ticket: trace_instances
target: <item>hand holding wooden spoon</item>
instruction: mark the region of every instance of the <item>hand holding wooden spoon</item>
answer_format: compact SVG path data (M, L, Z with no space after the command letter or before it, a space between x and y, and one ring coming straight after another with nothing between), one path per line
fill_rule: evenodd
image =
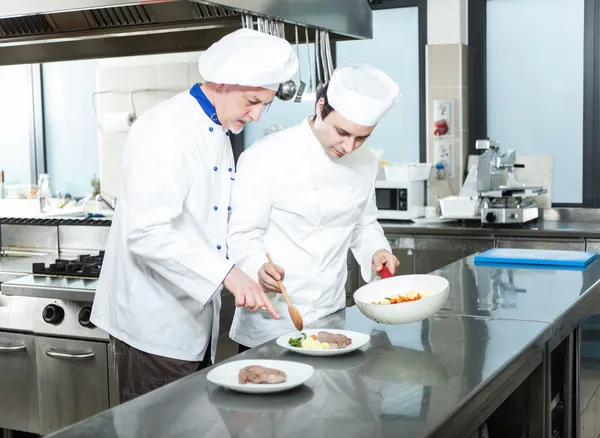
M297 308L291 304L285 288L283 284L280 280L276 280L280 291L283 295L285 299L288 306L288 311L296 329L299 331L303 330L303 320L301 315ZM271 265L275 266L269 253L266 254L268 260Z

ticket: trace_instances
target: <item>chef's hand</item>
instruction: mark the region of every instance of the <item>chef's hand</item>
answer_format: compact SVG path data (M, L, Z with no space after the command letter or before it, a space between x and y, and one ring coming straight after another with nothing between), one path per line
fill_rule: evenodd
M400 263L398 259L392 254L388 251L384 249L380 249L373 254L372 261L372 267L375 272L379 274L384 264L393 276L394 275Z
M277 281L282 281L285 275L285 273L283 269L276 265L272 265L268 263L266 263L258 270L259 282L265 291L270 292L274 292L279 293L281 292L279 287Z
M251 310L255 312L264 307L276 320L280 318L273 305L266 295L264 291L260 285L254 281L239 269L234 267L228 274L223 283L224 287L234 295L236 307L243 307Z

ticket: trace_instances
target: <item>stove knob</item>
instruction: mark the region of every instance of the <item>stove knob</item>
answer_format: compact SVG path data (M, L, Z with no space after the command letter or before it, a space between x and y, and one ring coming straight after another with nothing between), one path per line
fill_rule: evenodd
M494 223L495 222L497 218L495 213L493 212L488 212L486 215L486 221L490 223Z
M54 304L50 304L45 307L42 314L43 320L47 323L56 325L61 323L64 318L64 310L60 307Z
M78 318L78 320L81 326L89 328L94 328L95 326L90 320L91 312L91 308L89 307L84 307L80 312Z

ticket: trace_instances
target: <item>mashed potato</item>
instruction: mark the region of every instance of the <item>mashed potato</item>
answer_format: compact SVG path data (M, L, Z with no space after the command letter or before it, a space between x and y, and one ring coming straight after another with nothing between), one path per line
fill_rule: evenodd
M309 349L326 350L330 349L330 347L328 343L324 342L322 343L310 337L307 337L309 338L303 340L301 344L302 348Z

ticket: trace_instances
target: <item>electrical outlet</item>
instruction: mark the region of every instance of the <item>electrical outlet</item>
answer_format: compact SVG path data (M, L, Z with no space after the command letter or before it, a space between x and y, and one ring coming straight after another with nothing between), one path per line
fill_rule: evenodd
M454 133L453 129L454 125L454 101L445 101L435 100L433 103L433 114L434 130L438 130L443 133L439 136L442 137L450 138L454 137Z
M453 139L447 139L443 138L441 139L436 139L434 142L434 165L441 163L444 165L444 179L453 179L454 166Z

